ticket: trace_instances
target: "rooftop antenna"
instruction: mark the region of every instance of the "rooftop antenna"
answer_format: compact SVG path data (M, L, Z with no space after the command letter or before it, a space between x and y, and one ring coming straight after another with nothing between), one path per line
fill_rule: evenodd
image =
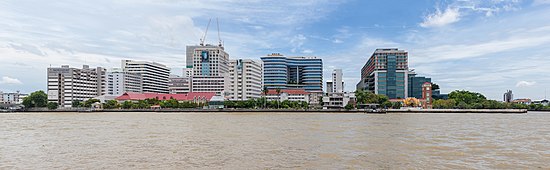
M200 40L200 45L203 46L204 46L204 44L207 34L211 21L211 20L210 18L204 34L202 38Z
M221 47L223 47L222 42L220 35L219 22L218 18L216 18L217 26L218 36L219 42L218 46Z

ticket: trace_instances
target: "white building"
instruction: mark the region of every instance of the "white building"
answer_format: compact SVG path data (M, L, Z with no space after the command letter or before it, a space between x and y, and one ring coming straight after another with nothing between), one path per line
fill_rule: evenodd
M341 93L328 93L326 97L325 95L323 98L323 107L324 109L335 108L343 108L351 101L355 102L356 100L355 93L351 92L345 92Z
M281 89L279 95L276 90L267 90L269 91L265 95L268 101L283 101L287 100L292 101L303 101L309 103L310 103L309 96L310 93L302 89Z
M227 89L229 85L228 81L229 79L229 54L225 52L223 46L216 46L208 44L204 46L195 46L192 48L194 50L193 57L193 61L191 81L192 82L191 87L191 92L215 92L218 94L223 94Z
M168 94L168 78L170 73L170 69L165 65L154 62L142 61L122 60L121 67L125 73L136 74L141 75L142 85L141 89L143 93L161 93Z
M133 73L125 72L120 68L114 68L108 72L107 73L107 94L110 95L119 96L125 93L126 92L131 92L142 93L142 82L141 75L137 73Z
M343 74L341 69L334 69L332 73L332 81L327 81L327 91L326 96L323 97L323 107L324 109L331 108L343 108L351 101L355 101L355 94L353 93L348 92L344 92L344 87Z
M0 91L0 104L21 104L23 100L23 98L27 96L26 94L22 94L18 91L13 93L7 93Z
M169 85L169 93L172 94L182 94L189 93L191 90L191 81L190 77L180 77L175 75L171 75L169 78L168 87Z
M263 78L262 63L263 62L249 59L240 59L236 60L230 60L229 77L229 88L226 92L226 97L230 100L235 100L244 101L244 100L260 98L261 96L263 87L262 86Z
M48 68L48 88L47 93L49 102L54 102L58 103L60 107L71 107L73 101L83 101L102 95L106 94L106 69L99 67L95 68L91 68L87 65L84 65L82 69L75 68L71 68L67 65L64 65L59 68Z

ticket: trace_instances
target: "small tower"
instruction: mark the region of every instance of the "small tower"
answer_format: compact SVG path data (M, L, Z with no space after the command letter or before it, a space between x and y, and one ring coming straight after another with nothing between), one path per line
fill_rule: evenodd
M425 102L423 102L423 108L431 109L432 107L433 100L432 95L432 84L429 82L425 82L422 86L422 97Z

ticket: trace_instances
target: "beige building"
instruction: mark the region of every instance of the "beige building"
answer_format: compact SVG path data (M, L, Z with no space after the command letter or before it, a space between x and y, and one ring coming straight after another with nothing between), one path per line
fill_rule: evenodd
M191 78L191 92L214 92L218 94L222 94L228 89L229 83L227 83L229 79L229 54L225 52L223 46L216 46L207 44L203 46L193 46L193 62Z
M230 100L235 100L240 101L259 98L261 97L263 86L262 87L263 78L262 63L263 62L249 59L240 59L236 60L230 60L229 77L229 87L226 93L226 98Z
M76 68L71 68L67 65L63 65L62 67L48 68L48 77L47 87L48 101L58 103L60 107L71 107L73 101L84 101L101 95L105 95L107 90L106 76L106 69L99 67L95 68L91 68L87 65L84 65L82 69Z

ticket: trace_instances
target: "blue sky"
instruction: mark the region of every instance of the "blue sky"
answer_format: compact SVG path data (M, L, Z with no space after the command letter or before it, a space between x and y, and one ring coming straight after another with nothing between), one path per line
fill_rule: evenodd
M185 46L197 44L210 18L219 18L221 37L231 58L248 58L257 59L261 56L275 52L291 56L317 56L323 58L325 69L325 80L329 80L331 69L342 67L347 90L352 91L359 80L361 68L376 48L395 47L409 51L409 67L415 69L418 74L430 77L441 86L444 93L460 89L481 92L490 98L500 100L507 89L513 89L516 98L543 99L550 84L550 6L550 0L367 0L324 1L320 0L283 1L255 0L250 1L232 0L103 0L85 1L63 0L52 1L34 0L9 0L0 2L0 90L29 92L46 89L46 67L67 64L77 68L86 63L91 66L119 67L121 59L150 60L168 65L174 74L181 74L181 69L185 64ZM207 39L208 43L217 43L216 27L211 27Z

